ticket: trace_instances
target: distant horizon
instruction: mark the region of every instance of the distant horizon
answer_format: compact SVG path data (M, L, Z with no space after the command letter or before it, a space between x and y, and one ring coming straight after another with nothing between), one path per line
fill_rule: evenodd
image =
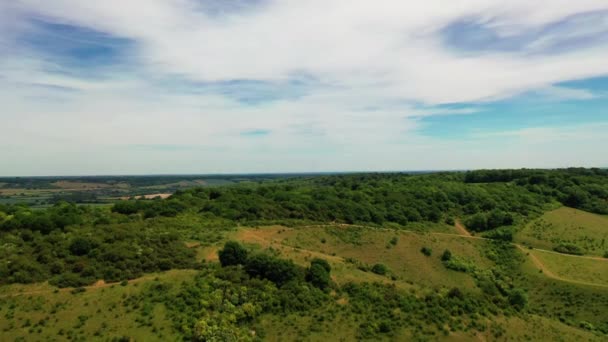
M0 175L0 179L21 178L75 178L114 177L118 178L123 177L219 177L258 176L279 176L320 175L360 174L386 174L390 173L413 174L421 174L451 172L462 172L486 170L543 170L578 169L599 169L603 170L608 169L608 166L604 167L586 166L569 166L565 167L545 168L518 167L514 168L489 168L467 169L446 169L424 170L392 170L348 171L319 171L271 172L211 173L189 173L145 174L93 174L59 175L40 175L6 176Z

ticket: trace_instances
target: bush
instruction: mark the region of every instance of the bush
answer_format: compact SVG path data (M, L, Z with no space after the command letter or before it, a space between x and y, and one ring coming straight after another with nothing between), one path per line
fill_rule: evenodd
M379 263L377 264L375 264L371 269L372 272L379 275L386 275L389 271L388 267L386 265Z
M88 254L89 252L93 247L93 243L88 239L79 237L73 240L69 247L70 251L73 255L80 256L82 256Z
M323 259L319 258L314 258L311 262L311 266L314 265L318 265L324 268L328 273L331 272L331 267L327 261Z
M516 309L521 310L527 305L528 299L526 293L521 289L517 288L512 290L509 294L509 303L516 308Z
M426 256L431 256L432 254L432 249L426 246L421 248L421 253L425 255Z
M306 274L306 280L316 287L322 289L324 289L328 287L331 281L330 276L328 271L322 264L318 263L312 263Z
M441 260L445 262L448 261L450 261L452 257L452 252L446 249L443 253L441 257Z
M257 254L247 259L245 267L246 272L252 277L267 279L280 286L290 281L298 278L302 272L301 269L290 260L279 259L265 254Z
M556 252L575 255L583 255L584 251L579 246L571 244L568 244L564 243L566 244L561 244L555 247L554 249Z
M219 260L222 266L223 267L235 265L242 265L246 264L247 260L248 254L247 250L239 243L235 241L229 241L225 243L225 244L223 249L218 252Z

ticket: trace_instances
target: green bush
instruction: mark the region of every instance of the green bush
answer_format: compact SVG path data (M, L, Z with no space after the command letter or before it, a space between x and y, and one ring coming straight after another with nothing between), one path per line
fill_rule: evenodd
M441 259L442 261L446 262L451 260L452 256L452 254L450 250L446 249L442 254Z
M431 256L432 254L432 249L426 246L421 248L421 253L425 255L426 256Z
M248 254L247 250L239 243L235 241L229 241L225 243L225 244L223 249L218 252L219 260L222 266L242 265L246 264L247 260Z
M372 272L379 275L386 275L389 271L388 267L386 265L379 263L378 263L374 265L373 266L371 269Z
M554 249L556 252L575 255L582 255L585 253L584 252L582 248L578 246L573 244L564 243L555 247Z

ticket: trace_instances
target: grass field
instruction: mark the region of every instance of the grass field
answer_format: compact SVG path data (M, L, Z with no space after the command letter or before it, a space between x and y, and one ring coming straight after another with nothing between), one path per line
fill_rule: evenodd
M138 292L147 283L154 282L156 278L161 281L181 282L192 277L196 271L171 271L165 273L148 275L144 278L133 281L127 285L111 284L89 287L84 292L74 293L69 289L56 290L52 287L44 284L31 286L13 285L0 288L0 341L63 341L67 340L78 341L105 341L117 337L128 336L137 341L169 341L178 339L165 315L163 306L155 306L151 322L141 322L139 312L131 310L122 303L130 295Z
M584 250L585 254L601 256L608 250L608 217L566 207L563 207L558 209L548 212L538 219L533 221L516 234L515 239L518 242L540 248L551 250L560 244L567 243L573 244L578 246Z
M545 251L533 250L529 252L540 260L552 273L559 277L569 281L592 284L602 285L608 288L608 260L604 259L595 259L565 255Z
M256 244L281 250L284 255L304 264L312 257L323 257L334 263L336 281L341 282L358 279L362 281L372 280L379 277L370 272L362 272L358 269L372 266L377 263L385 264L396 282L404 287L418 285L433 287L461 287L476 290L475 282L471 276L465 273L449 270L442 264L440 257L444 250L448 249L456 256L482 269L489 269L494 264L483 256L482 248L486 241L481 240L460 238L449 235L435 234L425 234L399 231L379 230L370 228L337 226L292 228L274 227L240 230L236 238L244 242ZM424 247L428 247L433 251L431 256L424 255L420 250Z

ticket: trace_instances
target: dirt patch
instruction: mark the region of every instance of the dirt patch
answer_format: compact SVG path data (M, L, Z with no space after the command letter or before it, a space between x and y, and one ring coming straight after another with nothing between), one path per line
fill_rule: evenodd
M339 305L343 306L348 304L349 303L348 298L343 297L341 298L340 298L335 302Z
M456 220L454 226L459 233L461 235L471 237L472 235L462 224L459 220Z
M101 279L97 281L97 282L90 286L93 288L98 287L102 287L106 285L106 282L103 280Z
M215 262L219 261L218 252L218 248L214 248L212 249L206 253L204 260L208 262Z
M185 242L185 246L190 249L192 248L196 248L202 245L201 244L200 242Z
M272 226L270 227L259 228L245 229L241 230L236 238L244 242L256 243L264 246L268 246L274 243L280 242L282 239L278 235L282 233L287 231L291 231L291 229L280 226Z

